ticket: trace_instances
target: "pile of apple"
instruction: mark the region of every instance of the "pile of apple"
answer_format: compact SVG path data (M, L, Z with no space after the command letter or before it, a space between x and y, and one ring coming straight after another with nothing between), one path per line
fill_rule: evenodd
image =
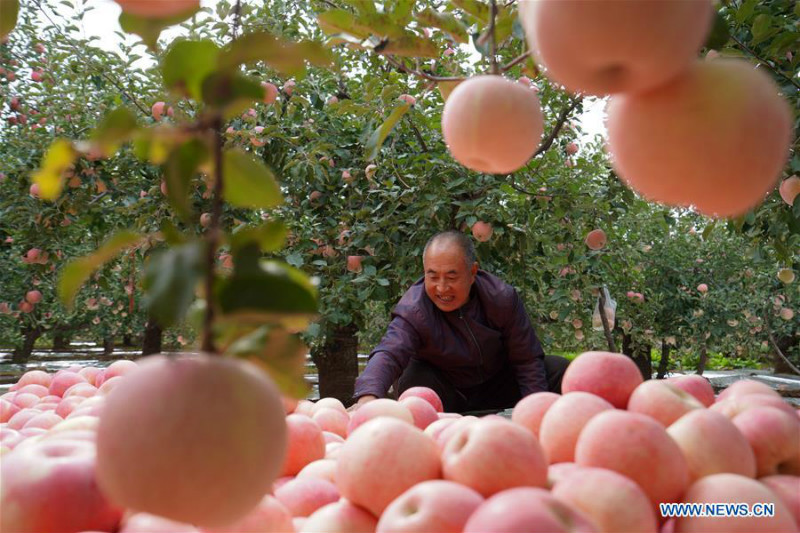
M73 367L56 373L28 372L0 400L0 529L3 533L100 531L129 533L164 532L588 532L797 531L800 520L800 415L766 384L741 380L716 397L708 381L698 376L683 376L663 381L644 381L634 363L626 356L605 352L585 352L572 363L563 379L563 395L545 392L527 396L514 407L511 420L495 415L480 418L442 412L442 403L432 390L420 387L407 390L398 401L380 398L349 413L336 398L295 402L282 397L261 371L248 363L205 355L143 358L139 363L118 360L106 369ZM775 517L662 518L657 504L667 502L775 504Z

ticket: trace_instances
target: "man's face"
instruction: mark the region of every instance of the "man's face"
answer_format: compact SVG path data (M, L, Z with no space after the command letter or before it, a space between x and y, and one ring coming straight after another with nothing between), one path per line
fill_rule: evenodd
M476 262L468 269L464 253L455 243L436 243L430 246L423 258L423 262L425 274L425 289L428 296L440 310L447 312L453 311L464 305L468 300L471 287L478 269Z

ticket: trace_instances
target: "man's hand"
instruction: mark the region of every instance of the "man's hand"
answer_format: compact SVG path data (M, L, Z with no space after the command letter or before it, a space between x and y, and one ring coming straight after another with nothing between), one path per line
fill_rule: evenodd
M372 395L366 395L359 398L356 403L351 406L347 409L348 412L352 412L358 409L364 404L377 399L377 397Z

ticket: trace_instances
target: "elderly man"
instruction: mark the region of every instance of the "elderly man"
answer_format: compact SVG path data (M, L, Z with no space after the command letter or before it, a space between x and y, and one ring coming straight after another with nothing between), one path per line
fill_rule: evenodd
M461 232L447 231L433 236L426 244L423 255L424 278L417 281L404 295L392 313L392 320L382 340L372 352L366 369L356 381L354 397L358 405L386 395L392 383L399 378L399 392L415 386L429 387L438 393L447 412L459 412L509 408L524 396L541 391L560 392L561 379L568 364L565 358L545 355L520 298L515 289L498 278L478 268L474 247L470 239Z

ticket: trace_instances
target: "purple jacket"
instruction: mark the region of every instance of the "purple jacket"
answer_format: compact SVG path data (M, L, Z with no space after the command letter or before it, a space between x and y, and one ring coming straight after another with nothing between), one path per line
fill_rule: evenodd
M522 396L547 390L543 358L544 352L524 308L523 302L513 287L480 269L473 284L468 302L453 312L443 312L430 300L425 291L423 278L414 283L404 295L392 313L392 319L382 340L371 353L366 369L356 381L354 398L366 395L385 397L391 385L400 376L412 357L426 361L438 367L457 388L467 388L483 383L500 371L508 362L514 367Z

